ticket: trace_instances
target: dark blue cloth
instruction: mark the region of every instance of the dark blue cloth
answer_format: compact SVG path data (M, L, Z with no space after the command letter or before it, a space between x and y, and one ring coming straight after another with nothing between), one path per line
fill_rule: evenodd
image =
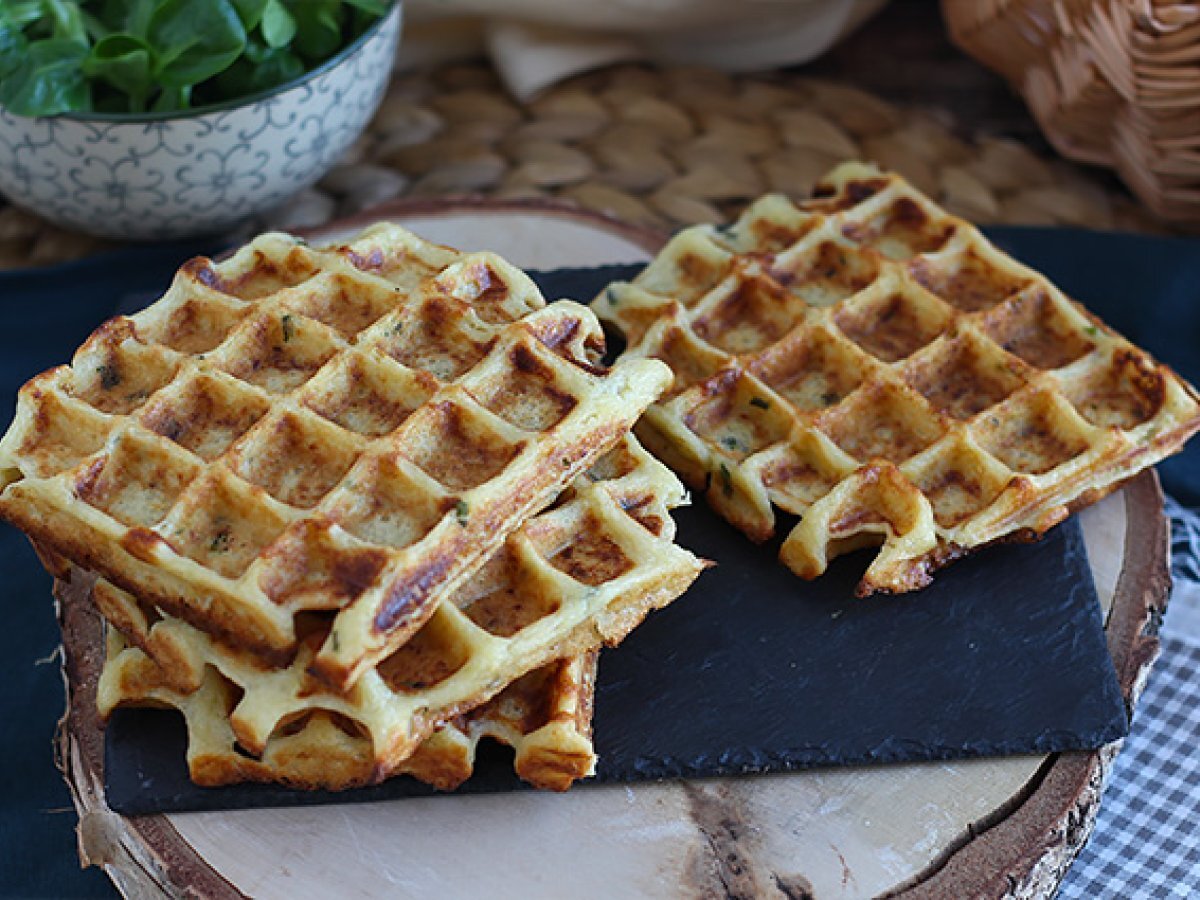
M80 870L77 860L74 833L76 818L66 786L54 763L52 743L56 724L65 707L57 657L49 660L60 640L49 593L51 584L22 535L7 525L0 525L0 564L5 575L1 596L3 621L7 623L6 653L0 654L0 718L3 733L0 778L0 896L30 898L111 897L116 893L101 869ZM201 248L193 244L176 244L123 251L88 261L39 270L0 274L0 308L5 326L0 335L0 402L4 428L11 417L17 388L29 376L68 359L69 355L98 323L109 316L122 293L134 289L163 289L181 260Z
M1001 248L1044 274L1124 336L1176 370L1193 385L1200 385L1200 240L1061 229L1008 227L989 229L988 233ZM1200 507L1200 439L1158 467L1165 489L1187 507Z
M7 652L0 657L0 721L4 726L3 765L0 769L0 895L32 897L112 896L112 889L99 870L81 872L75 863L74 817L63 781L53 764L51 741L64 702L57 664L39 664L59 643L49 592L50 583L20 533L0 525L0 561L4 563L3 619L8 625ZM990 232L1003 248L1046 274L1116 328L1195 383L1200 381L1200 241L1049 229L1002 228ZM5 326L0 338L0 418L5 424L11 415L16 389L30 375L68 359L71 350L130 293L163 291L182 258L211 246L175 244L131 249L50 269L0 274L0 302ZM1195 445L1160 468L1167 489L1188 506L1200 506L1200 446Z

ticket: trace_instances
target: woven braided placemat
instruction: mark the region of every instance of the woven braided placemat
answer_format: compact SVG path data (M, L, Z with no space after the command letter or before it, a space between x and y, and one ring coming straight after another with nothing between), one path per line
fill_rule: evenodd
M979 223L1054 224L1145 231L1161 228L1117 184L1062 161L1053 160L1010 138L967 135L948 112L895 105L856 87L794 73L734 76L708 69L619 66L566 81L527 105L512 99L486 64L464 64L396 77L373 123L340 164L317 185L248 227L253 229L309 227L399 197L432 197L470 194L509 198L557 197L636 223L668 228L730 218L748 201L769 190L802 197L821 174L843 159L864 157L899 172L954 212ZM87 255L105 246L102 241L58 229L19 209L0 208L0 268L46 265Z

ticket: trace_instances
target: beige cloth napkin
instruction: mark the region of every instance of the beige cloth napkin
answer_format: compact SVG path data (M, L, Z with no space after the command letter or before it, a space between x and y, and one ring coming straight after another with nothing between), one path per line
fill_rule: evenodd
M709 66L732 71L762 70L808 61L826 50L883 6L886 0L504 0L406 0L406 34L397 65L403 69L488 54L512 93L525 100L552 84L577 73L621 61L640 60Z

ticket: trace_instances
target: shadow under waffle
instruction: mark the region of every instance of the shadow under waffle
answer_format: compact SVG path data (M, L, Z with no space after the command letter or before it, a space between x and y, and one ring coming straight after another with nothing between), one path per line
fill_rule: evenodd
M754 546L697 498L694 506L676 511L680 544L718 563L668 609L655 613L620 646L601 655L595 714L595 745L600 758L596 783L780 772L816 766L869 764L1092 749L1127 734L1126 713L1105 641L1099 608L1080 528L1073 517L1036 544L988 547L938 573L929 588L905 595L855 599L853 590L871 556L860 552L835 561L821 579L805 583L776 561L778 541ZM378 786L342 792L302 792L266 784L201 789L187 779L183 717L171 710L125 709L116 711L106 731L106 787L110 807L125 814L364 801L436 794L432 789L404 775ZM484 741L473 777L460 792L521 790L509 752Z

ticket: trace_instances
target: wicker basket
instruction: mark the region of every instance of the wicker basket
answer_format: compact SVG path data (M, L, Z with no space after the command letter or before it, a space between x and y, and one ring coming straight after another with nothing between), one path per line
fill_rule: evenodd
M1059 152L1072 159L1115 168L1132 190L1159 216L1177 222L1200 225L1200 4L1191 0L941 0L952 37L962 48L1007 78L1025 98L1046 135Z

